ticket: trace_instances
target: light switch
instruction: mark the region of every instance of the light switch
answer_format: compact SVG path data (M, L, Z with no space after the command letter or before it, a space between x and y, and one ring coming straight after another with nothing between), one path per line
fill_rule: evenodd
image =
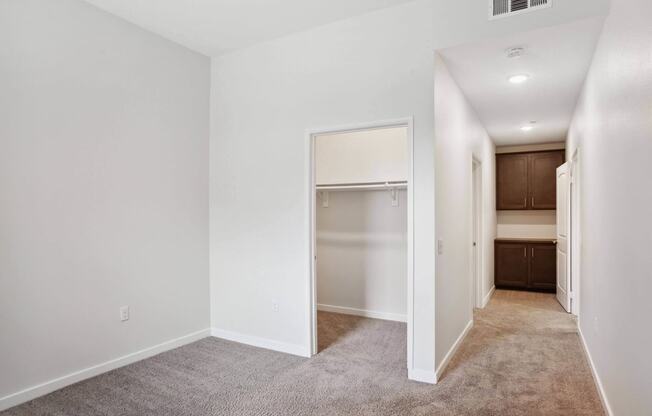
M129 320L129 306L122 306L120 309L120 318L122 322Z

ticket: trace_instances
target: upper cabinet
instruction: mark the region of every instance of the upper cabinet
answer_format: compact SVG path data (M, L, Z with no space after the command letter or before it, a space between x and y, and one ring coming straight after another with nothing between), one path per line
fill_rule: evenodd
M564 163L565 154L563 150L525 153L496 154L496 174L497 192L496 196L497 210L556 210L556 168Z
M528 154L501 154L496 155L497 177L497 210L523 210L528 209L528 171L529 159Z
M556 209L556 169L564 163L564 151L558 151L556 152L551 152L533 153L529 155L529 173L530 209L551 210Z

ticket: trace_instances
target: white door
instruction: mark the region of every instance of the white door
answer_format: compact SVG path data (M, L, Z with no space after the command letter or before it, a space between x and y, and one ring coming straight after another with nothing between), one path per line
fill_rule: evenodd
M569 194L570 187L568 162L557 168L557 241L557 286L556 291L558 300L565 310L570 312L570 285L568 265L568 240L570 203Z

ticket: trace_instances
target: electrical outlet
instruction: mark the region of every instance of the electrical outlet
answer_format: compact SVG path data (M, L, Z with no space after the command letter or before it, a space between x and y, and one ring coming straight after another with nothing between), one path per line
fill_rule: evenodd
M122 322L129 320L129 306L122 306L120 309L120 318Z
M275 312L279 312L279 306L278 302L274 300L273 302L272 300L272 310Z
M444 250L444 244L443 240L437 240L437 251L439 255L443 254Z

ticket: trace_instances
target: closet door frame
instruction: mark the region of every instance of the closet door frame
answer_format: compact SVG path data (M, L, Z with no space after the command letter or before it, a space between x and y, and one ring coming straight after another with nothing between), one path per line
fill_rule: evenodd
M414 188L413 183L414 173L413 116L403 118L307 130L306 134L308 173L309 171L308 192L308 205L310 225L309 230L309 250L308 254L309 274L307 301L307 320L306 325L309 338L307 345L310 345L309 356L317 354L317 310L316 287L316 197L315 140L317 136L378 129L403 127L407 129L408 163L407 196L407 261L408 265L407 276L407 356L408 370L414 368L413 364L414 289L414 257L413 253L414 241Z

